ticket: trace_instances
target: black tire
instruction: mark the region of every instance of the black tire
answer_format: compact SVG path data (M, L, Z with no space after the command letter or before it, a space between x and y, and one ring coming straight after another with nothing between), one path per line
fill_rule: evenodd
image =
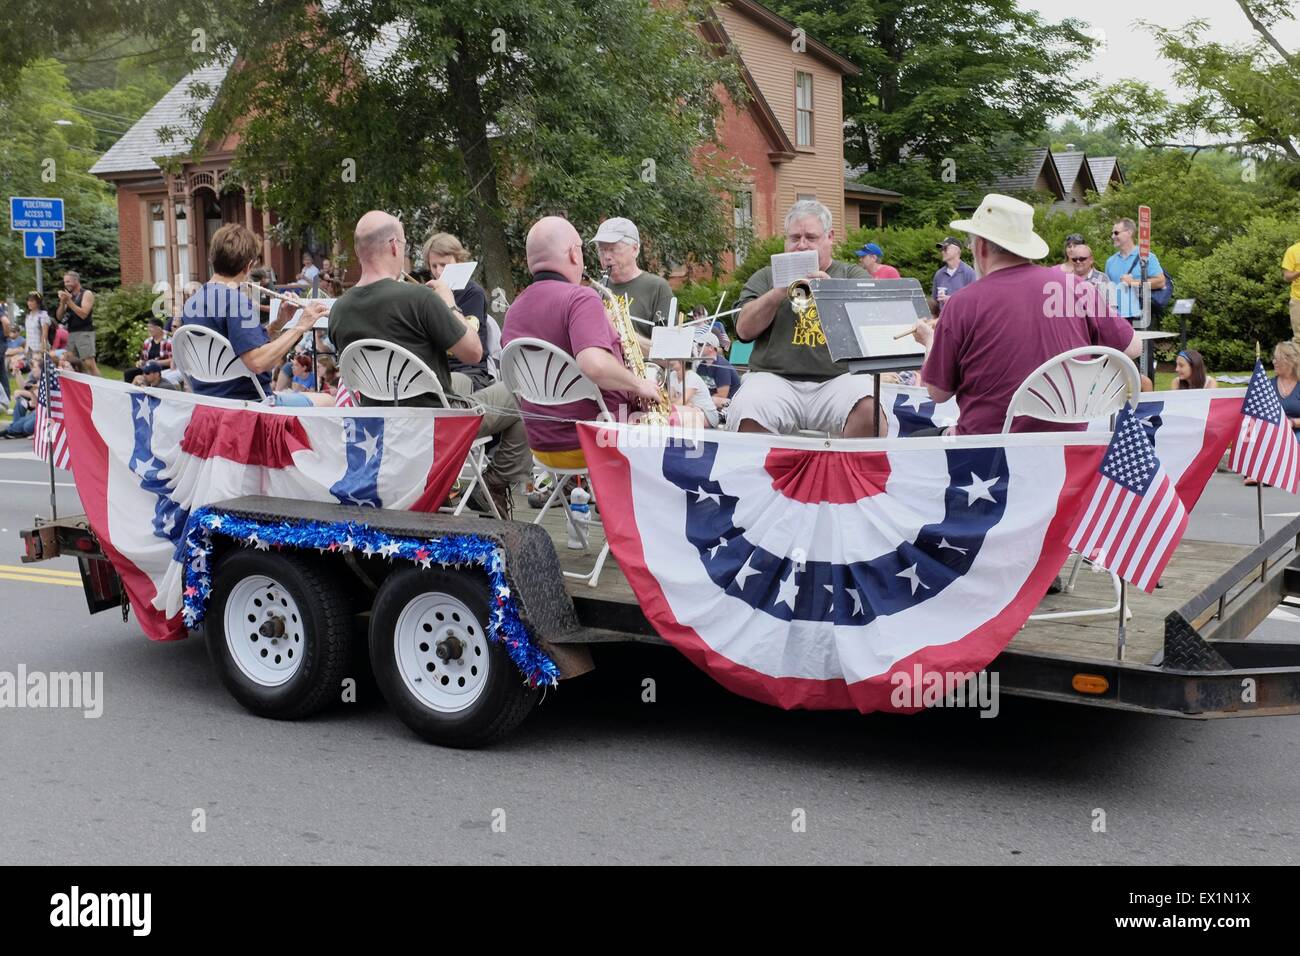
M388 704L403 723L427 741L449 747L479 748L510 733L525 719L539 698L539 690L527 686L501 642L488 639L489 591L485 578L479 574L432 569L406 568L392 573L378 591L371 613L369 646L373 673ZM428 602L455 601L469 610L474 621L456 624L466 643L462 660L487 662L487 670L477 697L457 711L439 710L414 690L401 670L396 632L403 611L418 598ZM449 673L467 673L468 664L456 671L456 661L442 661L443 671L438 670L436 630L425 643L411 650L412 655L421 646L420 667L409 677L413 681L436 680L447 686Z
M342 699L343 679L349 675L352 648L350 604L338 579L320 564L296 555L242 549L229 553L215 566L213 591L207 616L207 648L220 682L242 706L256 715L290 721L309 716ZM296 605L301 618L297 643L283 638L286 655L298 647L299 661L290 678L273 687L257 681L239 664L226 633L226 609L231 596L241 584L262 576L279 584ZM257 639L252 632L235 634L232 640L260 642L265 657L267 635Z

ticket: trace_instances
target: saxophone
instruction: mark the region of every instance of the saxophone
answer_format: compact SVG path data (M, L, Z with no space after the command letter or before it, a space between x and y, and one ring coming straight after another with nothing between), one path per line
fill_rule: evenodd
M619 337L626 367L638 378L655 381L654 377L647 373L647 365L635 332L633 320L628 309L629 301L627 296L616 296L606 285L609 279L609 273L605 272L599 281L589 280L604 301L607 317ZM671 405L661 393L659 399L648 406L643 413L640 423L658 425L668 424L672 411Z

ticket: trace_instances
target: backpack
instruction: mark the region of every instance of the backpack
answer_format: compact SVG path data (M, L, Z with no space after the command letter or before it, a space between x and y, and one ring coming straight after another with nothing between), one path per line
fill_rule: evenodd
M1173 299L1174 280L1167 271L1162 271L1166 281L1163 288L1151 290L1151 307L1153 316L1159 316L1163 314ZM1128 274L1133 274L1134 270L1140 266L1141 258L1137 257L1132 268L1131 267Z

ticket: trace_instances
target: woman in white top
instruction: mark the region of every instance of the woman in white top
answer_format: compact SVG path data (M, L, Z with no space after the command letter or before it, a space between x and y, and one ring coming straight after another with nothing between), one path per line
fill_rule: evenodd
M685 371L686 402L681 402L682 386L681 375L684 363L679 360L671 363L671 369L669 377L669 399L674 404L682 404L693 407L700 412L710 428L717 428L719 420L719 412L710 395L707 385L697 372L692 369Z

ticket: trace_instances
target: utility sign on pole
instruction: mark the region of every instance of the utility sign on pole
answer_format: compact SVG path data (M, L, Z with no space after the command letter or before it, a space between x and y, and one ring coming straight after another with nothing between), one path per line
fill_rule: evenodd
M24 257L31 259L44 259L56 257L56 233L52 231L25 231L23 235L24 243Z
M10 207L11 229L19 231L38 230L51 230L60 231L65 229L64 212L64 199L58 198L10 197Z

